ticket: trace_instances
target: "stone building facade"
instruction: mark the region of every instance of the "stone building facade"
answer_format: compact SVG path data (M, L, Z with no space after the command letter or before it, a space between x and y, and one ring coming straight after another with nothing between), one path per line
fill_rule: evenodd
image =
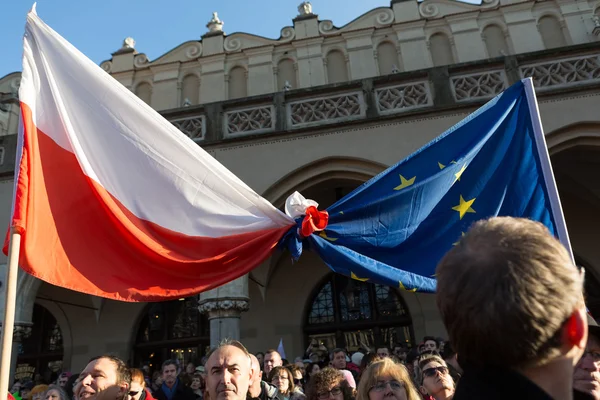
M341 28L318 16L309 3L301 4L291 26L284 27L278 40L245 33L224 34L225 23L215 13L201 39L185 42L152 61L129 39L100 67L144 100L275 206L282 207L286 196L297 190L326 207L387 167L418 149L514 82L527 77L534 77L549 150L577 262L587 268L588 305L594 314L600 312L600 234L600 181L596 177L599 165L600 125L600 1L574 0L548 1L485 0L478 6L448 0L392 1L389 7L375 8ZM54 287L24 274L19 275L14 359L27 374L27 365L46 375L61 369L79 370L95 354L113 352L137 365L148 362L153 368L169 356L185 361L200 359L209 345L224 337L241 338L251 351L263 351L283 341L289 359L303 354L311 337L333 346L357 347L360 342L417 342L425 335L446 336L432 295L406 292L334 276L313 253L304 254L298 263L292 263L289 254L278 252L251 273L224 286L192 298L166 303L119 303ZM18 115L18 72L0 79L0 226L6 226L10 215Z

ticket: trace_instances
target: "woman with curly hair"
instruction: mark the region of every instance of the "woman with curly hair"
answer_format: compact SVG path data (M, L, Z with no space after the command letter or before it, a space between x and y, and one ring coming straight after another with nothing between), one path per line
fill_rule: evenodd
M269 374L269 380L271 384L277 387L278 391L277 396L279 400L305 400L305 395L297 388L295 386L292 373L287 367L279 366L273 368Z
M354 400L353 392L351 388L341 372L333 368L327 367L318 372L313 374L310 379L307 386L306 391L307 400Z
M420 400L421 396L413 384L410 376L407 370L403 365L394 363L390 358L383 358L382 360L374 362L366 368L361 378L358 390L357 400L382 400L388 397L392 397L396 400Z

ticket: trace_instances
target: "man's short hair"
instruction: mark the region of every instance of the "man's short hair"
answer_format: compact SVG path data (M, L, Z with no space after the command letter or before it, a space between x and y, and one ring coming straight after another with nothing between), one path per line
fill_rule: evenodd
M435 337L431 336L425 336L423 339L423 344L424 344L428 341L434 341L436 343L436 347L440 348L440 343Z
M529 220L507 217L497 217L476 222L459 242L446 254L437 267L437 304L450 337L450 341L463 362L478 367L493 365L505 367L526 367L532 365L540 365L557 356L559 350L561 329L568 318L577 308L583 306L583 276L574 265L567 250L552 236L543 224Z
M277 350L273 349L268 349L265 353L265 355L272 353L276 353L279 354Z
M252 368L252 360L250 356L250 354L246 347L239 341L231 339L226 338L221 341L218 346L217 346L210 351L207 356L209 358L213 353L221 348L226 346L230 346L235 347L243 351L246 356L248 359L249 363L249 367ZM267 353L269 352L268 350Z
M341 352L343 352L345 356L346 354L346 350L342 348L336 348L332 351L332 355L336 356L334 355Z
M115 364L117 381L117 384L122 383L127 383L130 387L131 383L131 373L125 362L121 359L115 356L111 355L103 355L92 358L88 361L91 362L101 359L107 359L111 361Z
M177 371L178 367L178 364L176 360L170 359L168 359L162 363L161 368L161 372L164 372L164 368L167 366L172 365L174 365Z

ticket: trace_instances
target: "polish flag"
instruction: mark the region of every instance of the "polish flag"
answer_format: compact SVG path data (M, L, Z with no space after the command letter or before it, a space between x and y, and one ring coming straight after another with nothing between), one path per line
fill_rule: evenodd
M271 205L150 107L92 62L43 22L33 8L28 15L24 40L23 71L19 93L21 116L11 225L22 235L20 266L28 273L54 285L94 295L125 301L158 301L185 297L216 287L247 273L268 257L280 239L295 221Z

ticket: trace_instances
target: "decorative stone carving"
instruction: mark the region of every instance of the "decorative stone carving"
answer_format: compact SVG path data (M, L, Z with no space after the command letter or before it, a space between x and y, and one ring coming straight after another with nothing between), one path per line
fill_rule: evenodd
M523 78L532 77L536 88L540 90L544 90L548 88L556 88L590 83L600 81L600 55L591 55L565 59L549 61L521 66L520 71Z
M284 84L283 89L284 91L288 91L292 89L292 86L290 82L286 80Z
M408 110L430 106L433 104L428 82L423 81L421 82L415 82L379 88L375 90L377 102L377 107L380 114L389 114L408 111Z
M200 313L210 313L222 311L227 312L233 311L239 313L244 312L249 310L249 301L242 299L212 299L210 300L201 301L198 307Z
M139 54L134 57L134 66L138 68L143 68L149 64L149 61L146 55L144 54Z
M333 21L329 20L324 20L326 21L321 21L319 24L319 32L323 35L329 35L335 33L336 29L334 29Z
M256 134L275 130L275 113L274 106L268 105L270 106L263 106L229 111L224 114L224 122L225 136L227 137L238 136L248 134Z
M172 120L170 122L182 132L186 135L191 138L195 141L199 141L204 139L206 131L206 126L205 115L195 116Z
M224 49L227 51L232 52L241 49L242 45L242 41L238 38L234 36L232 37L227 37L224 42Z
M375 20L376 24L382 26L388 25L393 23L395 19L394 13L392 9L391 8L387 8L378 13Z
M187 98L185 98L182 105L184 107L188 107L192 105L190 100Z
M362 91L343 94L304 100L293 102L288 104L288 121L289 127L293 128L328 123L333 123L362 118L367 114Z
M298 7L299 16L313 15L312 7L311 3L308 1L303 1Z
M185 56L189 59L194 59L200 57L202 53L202 46L200 42L196 42L191 45L187 48L185 52Z
M294 39L295 37L295 29L292 27L288 26L281 29L281 37L280 41L290 41Z
M112 69L112 61L108 60L101 63L100 66L105 72L110 73Z
M394 74L397 73L401 72L400 71L396 65L394 64L393 63L392 68L391 72Z
M452 89L454 97L456 101L462 101L482 99L488 99L500 94L507 86L506 77L503 70L490 71L479 73L468 74L451 77Z
M592 20L594 24L593 34L596 36L600 36L600 16L598 15L593 15L592 18Z
M219 19L217 12L213 12L211 20L207 23L207 27L211 33L216 32L222 32L222 30L224 23L223 21Z
M135 41L132 37L128 37L124 39L123 42L121 49L122 50L130 49L134 49L135 47Z
M10 86L11 94L16 95L18 95L19 90L21 81L21 78L19 77L14 79L10 82Z

